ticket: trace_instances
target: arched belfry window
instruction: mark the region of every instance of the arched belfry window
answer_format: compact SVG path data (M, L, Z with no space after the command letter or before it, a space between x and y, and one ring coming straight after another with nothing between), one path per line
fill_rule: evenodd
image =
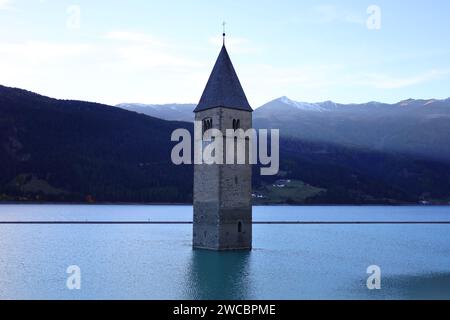
M212 118L206 118L202 120L202 131L204 134L207 130L212 129Z
M240 120L238 119L233 119L232 126L234 131L235 130L236 130L240 128Z

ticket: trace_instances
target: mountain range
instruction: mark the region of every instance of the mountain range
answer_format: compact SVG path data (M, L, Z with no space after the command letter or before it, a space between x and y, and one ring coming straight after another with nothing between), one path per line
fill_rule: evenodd
M21 89L0 86L0 201L76 202L191 203L193 172L191 165L176 166L171 163L170 155L174 142L169 141L172 131L178 128L192 129L192 105L171 105L167 106L125 105L118 107L82 101L58 100ZM254 127L281 128L280 153L280 173L276 176L259 176L258 166L254 166L253 185L256 204L411 204L420 202L445 203L450 202L450 162L447 157L449 141L448 100L409 100L393 105L374 103L362 105L341 105L330 102L311 104L296 102L284 97L257 108L254 113Z
M155 104L124 103L123 103L116 106L122 109L166 120L175 121L185 121L189 122L193 121L193 111L197 105L193 104L165 104L161 105Z
M265 104L254 111L253 120L255 128L278 128L283 137L299 138L303 141L331 143L348 147L364 148L376 151L387 152L397 152L441 160L450 160L450 98L443 100L432 99L426 100L415 100L411 99L392 104L373 102L361 104L340 104L329 101L317 103L298 102L285 97L281 97ZM169 120L193 121L193 112L195 104L144 105L140 104L122 104L117 107L159 118Z

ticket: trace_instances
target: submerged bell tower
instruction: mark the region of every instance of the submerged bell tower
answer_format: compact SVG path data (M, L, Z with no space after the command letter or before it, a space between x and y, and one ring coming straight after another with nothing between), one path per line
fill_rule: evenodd
M223 164L194 164L194 195L193 248L216 250L252 249L252 170L248 155L250 146L249 140L244 137L238 137L234 139L236 146L239 138L244 140L246 155L244 164L227 164L225 160ZM196 121L202 125L202 133L212 129L219 129L223 134L224 159L225 158L226 134L227 129L235 130L240 129L247 130L252 128L252 109L248 102L225 46L225 32L223 33L224 43L200 100L194 112ZM195 143L205 144L204 137L197 136Z

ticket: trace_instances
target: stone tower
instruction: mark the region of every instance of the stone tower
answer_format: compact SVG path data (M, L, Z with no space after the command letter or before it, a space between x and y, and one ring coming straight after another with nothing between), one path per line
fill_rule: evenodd
M252 170L248 158L249 140L244 138L246 147L246 155L245 164L225 164L195 164L194 169L194 202L193 247L198 248L216 250L252 249L252 218L251 191ZM195 110L195 120L201 122L203 132L209 129L219 129L223 134L224 159L227 138L225 137L226 129L241 129L245 131L252 128L252 109L249 104L226 49L224 43L198 105ZM198 136L196 143L206 144L203 138ZM235 138L235 145L239 138Z

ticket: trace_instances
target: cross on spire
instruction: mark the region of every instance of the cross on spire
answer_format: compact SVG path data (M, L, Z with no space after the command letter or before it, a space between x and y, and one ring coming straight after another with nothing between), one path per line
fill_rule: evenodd
M223 45L225 45L225 38L226 34L225 31L226 23L224 20L222 24L223 26Z

